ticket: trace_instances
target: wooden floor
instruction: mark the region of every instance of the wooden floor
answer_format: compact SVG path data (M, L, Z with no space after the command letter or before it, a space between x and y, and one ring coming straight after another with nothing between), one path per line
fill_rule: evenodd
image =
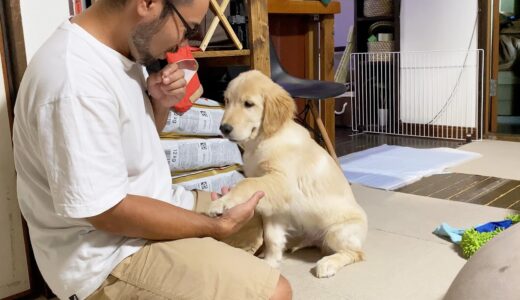
M360 134L353 134L348 128L336 127L336 150L338 157L355 152L361 151L370 148L379 146L384 144L391 145L397 145L418 148L428 148L443 147L456 148L464 143L460 141L434 139L411 137L376 134L370 134L366 133Z
M442 199L466 202L471 203L511 209L520 210L520 181L500 178L476 175L456 173L440 174L431 176L397 190L399 192L407 193L425 196Z
M449 174L440 174L424 178L417 182L396 190L400 192L413 194L448 200L468 202L478 204L520 210L520 181L477 175L454 173ZM373 134L364 134L354 135L346 128L336 127L336 149L338 157L355 152L385 144L405 146L419 148L427 148L442 147L457 148L464 142L448 140L441 140Z

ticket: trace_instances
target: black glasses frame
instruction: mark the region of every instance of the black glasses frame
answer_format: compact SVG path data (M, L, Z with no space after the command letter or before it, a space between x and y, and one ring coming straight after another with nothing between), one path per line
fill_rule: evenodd
M199 32L199 27L200 27L197 23L195 26L191 27L188 23L183 17L174 5L167 0L166 1L167 5L175 12L183 24L186 30L185 33L184 38L189 40L197 36Z

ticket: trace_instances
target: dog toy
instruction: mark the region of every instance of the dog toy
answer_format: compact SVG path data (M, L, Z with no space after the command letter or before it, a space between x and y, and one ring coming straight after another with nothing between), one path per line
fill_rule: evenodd
M506 220L499 222L492 222L473 228L467 230L463 233L462 238L460 244L462 251L463 256L467 259L471 257L475 253L484 245L490 240L510 226L512 224L518 223L520 220L520 214L514 214L506 217Z
M489 232L479 232L472 228L465 231L463 235L462 234L462 239L460 245L462 252L463 256L467 259L471 257L475 253L484 245L490 240L505 229L498 228L493 231Z
M198 64L191 53L194 48L188 46L182 46L175 53L171 52L166 52L166 59L168 63L176 63L180 69L183 69L184 73L184 77L187 83L186 88L186 94L184 98L172 107L173 110L179 113L183 113L187 111L192 107L194 102L202 95L203 91L202 85L201 85L197 74Z

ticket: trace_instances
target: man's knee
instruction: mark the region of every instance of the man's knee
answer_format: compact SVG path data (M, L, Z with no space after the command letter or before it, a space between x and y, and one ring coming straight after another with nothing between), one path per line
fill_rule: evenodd
M278 282L273 295L271 296L270 300L288 300L292 299L292 290L291 286L289 282L284 276L280 275Z

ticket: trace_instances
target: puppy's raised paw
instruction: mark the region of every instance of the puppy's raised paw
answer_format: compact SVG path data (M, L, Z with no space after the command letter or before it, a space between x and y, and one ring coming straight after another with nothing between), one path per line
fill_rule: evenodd
M227 195L225 195L220 198L211 202L207 214L212 217L214 217L222 215L226 210L230 209L238 204L239 204Z
M216 200L214 200L210 205L206 214L210 216L211 217L216 217L222 215L225 209L225 202L220 199Z

